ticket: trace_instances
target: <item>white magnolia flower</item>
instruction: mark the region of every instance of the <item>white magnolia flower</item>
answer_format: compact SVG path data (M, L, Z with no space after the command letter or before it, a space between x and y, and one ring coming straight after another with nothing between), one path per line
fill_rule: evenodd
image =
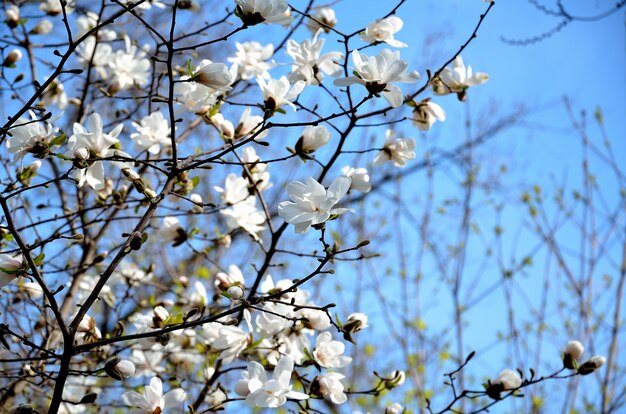
M503 390L512 390L517 388L521 386L522 380L519 374L515 371L508 369L504 369L506 370L501 371L497 378L491 382L493 386L499 384L503 387Z
M258 233L264 230L264 224L266 219L264 214L256 208L256 197L249 197L243 201L233 205L227 209L220 210L220 214L224 217L229 230L233 230L241 228L250 234L256 241L260 241Z
M246 397L246 403L252 407L263 407L276 408L285 404L288 398L299 400L304 400L310 397L303 393L292 391L291 378L294 366L294 361L290 358L284 355L278 362L275 368L271 379L268 379L266 372L262 365L254 361L249 362L247 370L242 373L243 378L235 385L235 392L241 396Z
M345 323L344 322L343 328L346 332L353 333L358 332L370 326L368 324L367 326L368 318L366 314L356 312L358 313L353 313L348 316Z
M166 243L173 242L175 246L182 244L187 238L186 232L181 225L177 217L168 216L163 218L161 226L159 229L159 239Z
M144 51L133 45L129 37L125 36L124 40L125 44L125 50L118 50L112 55L108 65L112 72L112 76L109 82L109 88L111 92L115 92L128 89L134 86L141 87L147 85L149 81L150 71L150 62Z
M218 93L216 93L204 85L194 82L188 81L190 76L183 76L179 79L184 82L177 82L175 85L175 93L177 97L177 102L183 104L188 110L198 112L206 112L217 103Z
M330 133L327 128L323 125L319 125L317 126L306 126L302 134L301 139L300 149L306 153L312 152L320 148L329 142L330 138Z
M230 173L226 178L224 188L216 186L214 188L217 192L221 193L222 202L227 205L234 205L243 201L249 197L250 195L248 188L248 181L244 178L233 173Z
M77 333L76 338L77 342L82 343L90 343L98 341L102 338L101 332L97 326L95 318L88 315L84 315L82 319L77 328Z
M33 282L26 282L22 284L21 289L27 293L32 299L37 299L42 297L43 295L43 290L41 286L37 283ZM0 285L2 285L2 276L0 273ZM2 267L1 263L0 267Z
M22 59L22 54L21 50L17 49L13 49L6 55L2 65L5 67L14 67L17 62Z
M471 66L465 67L462 57L458 55L452 63L452 68L448 67L444 68L440 75L433 78L431 81L433 92L437 95L444 95L452 93L456 93L460 100L464 100L466 96L466 89L472 86L476 86L486 82L489 78L488 74L480 72L473 73Z
M395 402L390 405L386 407L384 414L401 414L403 411L403 406L400 404Z
M308 231L311 226L325 222L334 215L339 215L352 210L344 208L333 208L347 192L351 183L351 179L343 175L336 178L327 191L321 184L311 177L308 178L306 184L296 181L290 183L287 188L288 193L291 201L284 201L278 204L278 213L288 224L294 224L296 233L304 233Z
M0 288L10 283L17 277L22 273L22 265L23 258L21 255L13 257L7 254L0 254Z
M446 117L445 111L437 104L428 99L416 104L413 112L413 125L417 127L419 130L428 131L437 120L444 121Z
M251 108L247 107L243 112L234 133L235 139L240 139L249 136L253 135L262 127L263 123L263 117L256 115L251 115ZM257 135L254 139L257 140L264 138L267 135L268 131L266 130Z
M229 141L234 139L234 132L235 134L233 123L229 120L225 119L221 113L217 113L210 117L210 121L217 129L224 140Z
M16 28L21 18L20 17L20 12L19 7L13 4L9 5L5 8L5 20L7 24L10 28Z
M215 284L216 288L223 291L234 285L238 285L242 286L245 285L245 280L241 271L238 266L234 265L230 265L228 269L228 273L222 272L218 272L216 276Z
M316 377L316 384L318 387L319 392L324 398L329 400L335 404L342 404L347 401L347 397L344 391L344 386L340 380L346 377L340 373L332 372L326 373Z
M341 73L342 68L337 62L343 58L343 53L336 51L321 55L321 51L324 45L325 39L318 39L318 35L322 31L318 31L314 36L312 40L306 40L299 44L292 39L288 40L286 54L291 57L294 61L291 68L291 72L288 77L291 82L302 80L309 84L317 85L323 81L325 74L332 76L337 76Z
M256 188L257 191L261 192L266 190L271 187L269 168L268 164L260 162L261 160L257 154L253 147L246 147L243 151L242 161L245 163L247 168L252 176L253 184Z
M161 144L165 146L171 146L169 121L163 117L162 111L156 111L145 117L138 123L133 122L133 126L137 132L131 134L130 136L140 148L147 151L152 154L158 154L161 148Z
M212 344L213 348L221 351L219 358L226 364L230 363L236 358L247 348L252 344L253 340L252 333L253 329L251 324L249 311L245 310L244 313L244 319L248 328L248 332L236 326L224 326L219 329L219 333L217 338Z
M361 55L356 49L352 53L352 60L356 74L345 78L336 79L333 83L337 86L347 86L355 84L360 84L366 87L367 91L375 96L382 95L389 103L393 107L397 107L401 105L403 101L402 91L397 85L391 85L391 82L413 83L419 80L419 73L415 71L408 73L405 71L409 64L404 60L400 60L400 52L387 49L383 49L378 55L370 57L366 55Z
M319 9L312 15L313 19L307 19L307 27L311 32L313 34L317 33L319 29L323 29L327 34L330 30L330 29L335 27L337 23L337 19L334 10L328 7L324 7Z
M267 82L262 78L257 75L257 82L263 94L265 110L273 114L279 108L286 104L291 106L294 111L298 109L296 107L292 102L303 90L306 84L304 81L299 80L292 85L287 78L284 76L279 79L271 79Z
M234 56L228 58L228 61L236 65L240 79L247 80L260 76L265 79L269 79L270 75L268 71L275 66L275 63L269 61L273 55L274 51L274 47L271 43L264 46L255 41L241 43L237 42L235 46L237 50Z
M236 6L236 13L241 19L244 24L248 26L252 26L261 23L275 23L287 26L292 22L293 18L289 5L286 0L235 0Z
M41 10L49 15L54 16L58 15L63 13L63 7L60 0L46 0L39 6L40 10ZM75 7L75 0L66 0L65 4L65 13L69 14L73 12Z
M123 360L118 357L112 357L105 365L105 370L108 375L114 379L120 381L130 377L135 374L135 366L132 361L128 360Z
M142 394L132 391L127 392L122 395L122 400L129 406L139 408L134 413L144 413L148 414L161 413L167 408L176 408L183 409L182 403L186 398L186 394L184 390L180 388L172 389L163 396L163 387L162 382L159 377L154 377L150 380L150 384L144 387L144 393Z
M73 134L68 141L68 146L70 151L70 155L76 159L75 164L79 167L76 172L76 178L80 188L87 182L94 190L100 190L104 188L105 181L104 174L104 162L96 159L117 155L128 156L128 155L110 148L119 142L118 137L123 128L123 124L119 124L108 134L103 132L103 124L102 119L98 113L94 113L88 117L87 123L89 130L79 123L75 123L73 127ZM123 168L131 168L130 163L113 162L113 164Z
M231 84L235 81L237 70L236 65L229 68L226 64L222 63L213 62L207 59L203 59L195 70L191 80L208 88L212 93L217 92L225 92L232 89Z
M90 36L77 46L76 50L78 62L85 67L93 67L98 75L105 80L108 76L107 65L111 62L113 53L110 44L98 42L95 36Z
M352 361L351 357L344 356L345 347L344 343L332 339L332 334L329 332L323 332L317 336L315 347L312 354L315 360L321 367L328 368L342 368L348 365Z
M158 7L156 8L162 9L166 8L166 4L163 3L159 0L148 0L136 6L136 9L140 9L149 10L153 6ZM136 1L134 0L120 0L121 3L126 4L132 3L136 3Z
M30 119L20 117L9 131L9 136L6 142L7 151L14 155L14 163L21 159L28 153L32 153L36 158L45 158L51 149L50 142L59 131L47 122L40 122L33 111L29 111Z
M76 23L78 27L78 31L75 35L78 39L99 25L99 15L92 11L88 11L85 15L81 15L76 19ZM97 33L98 40L111 41L117 39L117 31L104 28L100 28Z
M596 355L591 358L580 366L578 369L578 373L582 375L587 375L593 372L602 366L606 363L606 358L600 355Z
M363 168L353 168L347 165L341 169L342 174L347 176L351 178L351 185L350 189L365 193L370 192L371 188L370 178L367 169Z
M64 110L68 104L68 99L66 94L62 83L55 79L50 84L40 96L40 103L47 107L53 105L57 106L60 110Z
M579 361L584 352L584 347L578 340L572 340L568 342L564 352L563 359L564 364L565 368L572 369L577 369Z
M375 157L374 162L375 165L380 165L388 161L392 162L394 166L399 167L405 166L407 161L415 158L415 140L410 138L395 138L395 133L391 130L386 130L386 139L384 147L379 154Z
M391 16L386 18L377 20L371 23L367 26L365 31L360 34L362 40L370 44L380 42L384 42L394 47L401 48L408 45L395 39L394 34L401 30L403 26L403 20L396 16Z
M34 28L32 29L30 33L36 35L45 35L51 32L53 28L53 24L50 20L46 19L43 19L38 22Z

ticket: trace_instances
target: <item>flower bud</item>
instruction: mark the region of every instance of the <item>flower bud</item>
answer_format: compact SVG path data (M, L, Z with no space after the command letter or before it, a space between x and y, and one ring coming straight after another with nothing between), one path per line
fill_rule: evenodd
M3 65L5 67L14 67L16 62L18 62L22 57L22 52L18 49L14 49L9 53L7 54L4 60Z
M234 285L230 287L229 287L227 291L228 295L230 296L231 300L240 300L244 295L244 289L239 285Z
M300 154L308 154L320 148L329 142L330 138L330 133L326 127L322 125L317 126L307 126L304 130L302 135L296 146L296 151Z
M169 315L169 313L165 308L161 306L158 306L154 308L153 313L153 319L152 319L154 327L161 327L164 321L168 319Z
M368 319L367 315L360 313L351 313L348 317L343 327L344 331L351 333L354 333L368 327L367 323Z
M602 366L606 362L606 358L604 356L596 355L586 362L581 365L578 369L578 373L581 375L587 375L593 372Z
M8 411L9 414L38 414L40 413L29 404L20 404L17 406L11 407Z
M393 403L387 407L386 408L384 413L387 414L401 414L403 411L403 406L398 403Z
M43 19L32 29L30 33L36 35L45 35L51 32L53 25L49 20L45 19Z
M7 25L11 28L15 28L19 24L20 18L20 11L18 7L14 5L11 5L6 8L5 12L6 20Z
M488 396L495 400L500 400L500 393L507 390L514 390L518 388L522 385L522 380L517 372L509 369L504 369L506 370L501 371L497 378L491 382L487 387L486 392Z
M121 360L119 357L115 356L108 360L105 364L105 372L112 378L116 380L121 381L134 375L135 371L135 366L131 361L127 360Z
M573 340L569 341L565 349L563 357L563 363L565 368L570 369L577 369L580 358L584 352L584 347L579 341Z
M385 378L381 378L384 384L386 389L390 390L398 386L402 385L405 381L406 375L404 371L398 370L394 370L389 377Z

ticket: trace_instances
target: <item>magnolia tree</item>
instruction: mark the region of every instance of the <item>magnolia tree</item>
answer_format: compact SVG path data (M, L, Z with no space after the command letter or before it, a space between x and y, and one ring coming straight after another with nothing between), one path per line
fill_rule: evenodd
M3 108L10 115L2 127L0 295L1 308L0 399L4 412L25 413L135 412L139 413L235 411L283 407L294 412L347 412L354 409L377 412L480 412L550 379L559 384L594 372L605 363L605 356L585 356L583 338L563 338L558 363L521 370L503 365L477 386L465 386L475 353L460 345L451 370L435 381L445 387L434 395L421 385L420 358L410 358L394 367L355 357L373 354L368 339L370 304L335 306L343 296L323 280L336 280L376 257L376 233L363 224L366 211L380 207L369 198L417 164L415 137L451 120L437 101L442 94L458 97L448 105L463 105L475 87L488 81L488 74L474 71L461 57L495 5L486 1L471 33L466 33L455 51L432 67L417 67L407 62L401 28L407 21L405 1L389 2L377 20L360 22L360 30L344 31L341 23L349 18L316 1L250 0L215 2L181 0L21 1L4 1L5 23L1 40ZM403 287L390 285L379 289L395 295ZM385 212L387 226L395 226L391 209ZM408 402L400 396L404 388L414 390ZM395 401L380 400L385 394L397 397ZM358 288L344 295L361 295Z

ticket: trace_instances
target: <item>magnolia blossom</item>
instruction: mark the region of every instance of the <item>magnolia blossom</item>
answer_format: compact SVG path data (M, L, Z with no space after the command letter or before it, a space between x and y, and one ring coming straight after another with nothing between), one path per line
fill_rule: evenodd
M242 228L252 236L256 241L260 241L260 240L257 234L258 233L265 229L263 225L266 219L264 214L256 208L256 197L249 197L243 201L233 205L227 209L220 210L220 214L225 218L229 230L234 230L238 228Z
M105 370L108 375L114 379L121 381L122 380L130 377L135 374L135 366L132 361L128 360L123 360L118 357L112 357L105 365Z
M462 57L458 55L452 63L452 68L448 67L444 68L442 72L431 80L433 92L437 95L444 95L452 93L456 93L460 100L464 100L466 96L466 91L469 87L479 85L486 82L489 78L488 74L479 72L473 74L471 66L465 67Z
M5 15L6 19L5 20L7 24L10 28L16 28L20 20L20 11L18 6L12 4L12 5L7 6L5 10Z
M80 64L85 67L93 67L98 75L104 80L108 77L107 65L112 61L112 47L108 44L98 42L95 36L90 36L77 46L76 51L78 57L77 59Z
M53 24L50 20L46 19L41 19L36 25L30 32L31 34L38 35L45 35L51 32L53 28Z
M224 63L217 63L207 59L200 62L193 75L190 79L206 87L212 92L224 92L232 89L231 85L234 81L236 77L236 72L237 68L234 66L230 68Z
M284 76L279 79L271 79L267 82L261 77L257 76L257 82L263 94L265 110L273 114L277 109L286 104L291 106L295 111L297 108L292 102L302 91L307 83L301 80L297 81L292 85L287 78Z
M385 42L391 46L399 48L405 47L408 45L395 39L394 38L394 34L401 30L403 26L403 20L396 16L392 16L382 19L378 19L367 26L365 31L359 34L362 40L370 44L380 42Z
M353 333L358 332L370 326L367 325L368 319L367 315L360 313L352 313L347 317L346 321L343 326L343 328L346 332Z
M125 44L125 50L117 50L112 56L108 64L112 72L112 78L110 79L109 88L111 92L115 92L128 89L134 86L142 87L149 83L150 71L150 61L145 57L146 53L132 44L129 37L125 36L124 40Z
M222 272L217 273L215 283L216 288L222 290L226 290L230 287L234 285L245 285L245 280L241 271L238 266L234 265L230 265L228 269L228 273Z
M344 208L333 208L347 192L352 180L348 177L343 175L336 178L327 191L321 184L311 177L308 178L306 184L296 181L290 183L287 188L288 193L291 201L284 201L278 204L278 213L288 224L294 224L296 233L306 233L312 225L320 224L326 221L334 215L339 215L352 210Z
M130 412L136 413L143 413L150 414L161 413L167 408L173 408L177 407L182 410L182 403L186 398L186 394L184 390L180 388L172 389L163 396L163 387L162 382L159 377L154 377L150 380L150 384L144 387L144 393L142 394L132 391L127 392L122 395L122 400L129 406L138 408Z
M237 42L235 46L237 50L234 56L228 58L228 61L236 65L239 77L244 80L252 79L259 76L265 79L271 78L268 70L274 67L275 63L269 61L274 53L274 47L271 43L264 46L255 41L241 43Z
M248 328L248 332L236 326L224 326L219 329L219 333L217 339L212 343L212 347L221 351L219 358L226 364L230 363L242 353L253 341L252 333L253 329L251 323L249 311L245 310L244 313L244 319Z
M405 166L407 161L415 158L415 140L410 138L395 138L395 133L391 130L386 130L386 139L384 147L379 154L375 157L374 162L375 165L380 165L388 161L392 162L394 166L399 167Z
M392 82L413 83L419 80L419 73L415 71L409 73L405 72L408 65L407 61L400 60L400 52L388 49L383 49L378 55L371 57L365 55L361 55L356 49L352 53L352 60L356 74L345 78L336 79L333 83L337 86L349 86L355 84L360 84L366 87L367 91L374 96L382 95L389 103L393 107L397 107L401 105L403 101L402 91L398 86L389 84Z
M302 80L309 84L317 85L323 81L324 77L324 73L331 76L337 76L341 73L342 68L337 62L343 58L343 53L334 51L321 56L321 51L325 43L325 39L318 39L318 35L322 31L318 31L314 36L312 40L306 40L299 44L291 38L288 42L286 54L294 60L289 78L291 82Z
M40 97L40 103L45 106L56 105L60 110L64 110L68 104L68 99L66 93L65 93L63 84L57 80L53 80L45 90Z
M14 163L21 159L25 154L31 153L38 158L45 158L51 149L50 143L59 130L46 122L40 122L33 111L29 111L30 119L20 117L9 131L9 136L6 142L7 151L14 155Z
M497 378L491 382L494 385L500 384L503 388L503 390L512 390L517 388L521 386L522 382L521 378L517 372L509 369L504 369L506 370L501 371Z
M413 125L420 130L425 131L429 130L437 120L444 121L446 117L445 111L437 104L427 99L415 105L413 112Z
M332 339L332 334L329 332L324 332L319 334L316 340L315 348L312 353L316 363L325 368L342 368L348 365L352 361L351 357L344 356L345 346L343 342L337 341Z
M75 37L81 37L98 26L99 22L99 15L92 11L88 11L85 15L81 15L76 19L76 23L78 27L78 30ZM110 41L117 38L117 31L104 28L100 28L97 33L98 40Z
M292 391L291 378L294 366L294 362L289 356L284 356L278 362L274 369L271 379L268 379L266 372L262 365L255 361L248 362L247 370L242 373L243 379L239 380L235 387L235 393L246 398L246 403L252 407L263 407L276 408L285 404L288 398L299 400L309 399L308 395L300 392Z
M400 403L394 402L385 408L385 410L384 414L401 414L403 411L403 407Z
M221 136L225 141L229 141L234 139L234 128L233 123L229 120L225 119L221 113L218 113L210 117L210 122L216 127L219 132Z
M329 400L335 404L342 404L347 401L347 397L344 391L344 386L341 382L341 380L346 377L342 374L334 372L330 372L317 376L314 381L318 391L324 398Z
M159 154L161 147L161 143L165 146L171 146L170 133L170 129L168 120L164 118L162 112L158 111L152 113L145 117L138 123L133 122L133 126L137 132L131 134L129 138L133 139L138 146L152 154Z
M248 180L252 179L252 183L248 184L250 189L253 185L259 193L271 187L269 168L268 164L262 163L260 158L256 153L253 147L246 147L243 151L242 161L245 163L247 168L251 175L251 177L247 177Z
M17 62L22 58L22 54L21 50L17 49L13 49L6 55L2 65L5 67L14 67Z
M76 122L73 127L74 134L68 139L68 145L70 152L70 156L76 158L75 164L78 168L76 172L76 178L80 188L87 182L94 190L100 190L104 188L105 179L104 176L104 162L97 159L113 156L117 152L110 147L119 142L118 137L123 128L123 124L119 124L108 134L103 132L103 124L101 116L97 113L93 113L87 120L88 129ZM122 168L130 168L129 163L113 163ZM126 154L120 153L120 155L128 155Z
M251 108L247 107L243 112L237 125L235 129L234 134L235 139L240 139L252 135L256 134L262 126L264 121L263 117L256 115L251 115ZM268 131L266 130L255 136L254 140L258 140L263 138L267 135Z
M39 9L51 16L55 16L63 13L63 9L65 9L65 13L69 14L73 12L75 7L75 0L65 0L65 7L63 7L60 0L46 0L40 4Z
M330 29L335 27L337 23L337 19L334 10L328 7L324 7L319 9L312 15L313 19L308 19L306 25L309 30L314 34L318 32L319 29L321 29L328 33Z
M302 134L298 149L302 150L305 153L309 153L314 151L320 148L329 142L330 138L330 133L326 127L322 125L316 126L306 126Z
M221 193L222 202L227 205L234 205L247 199L250 195L248 188L248 181L244 178L233 173L230 173L226 178L224 188L216 186L214 188L217 192Z
M580 366L578 369L578 373L582 375L587 375L593 372L602 366L606 363L606 358L600 355L596 355L591 358Z
M22 273L23 259L21 255L13 257L7 254L0 254L0 287L5 286L10 283L18 276Z
M564 367L570 369L577 369L579 361L584 352L584 347L578 340L572 340L568 342L564 352L563 359Z
M169 243L173 242L175 247L181 244L187 239L187 235L185 231L182 227L179 220L175 217L169 216L163 219L161 226L159 229L159 239L165 243Z
M353 168L347 165L341 169L342 174L347 176L351 178L351 185L349 189L365 193L369 192L371 188L370 178L367 169L363 168Z
M235 0L236 6L236 13L241 19L244 24L248 26L252 26L261 23L274 23L287 26L292 22L293 18L289 5L286 0Z

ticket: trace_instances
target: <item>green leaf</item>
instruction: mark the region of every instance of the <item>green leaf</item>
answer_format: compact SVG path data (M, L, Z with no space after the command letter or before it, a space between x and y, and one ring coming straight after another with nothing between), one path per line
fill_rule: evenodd
M34 260L35 264L38 266L40 266L42 264L45 257L45 254L43 253L41 253L35 257Z
M64 144L67 138L67 134L63 133L62 134L56 137L51 140L49 145L51 146L55 146Z

